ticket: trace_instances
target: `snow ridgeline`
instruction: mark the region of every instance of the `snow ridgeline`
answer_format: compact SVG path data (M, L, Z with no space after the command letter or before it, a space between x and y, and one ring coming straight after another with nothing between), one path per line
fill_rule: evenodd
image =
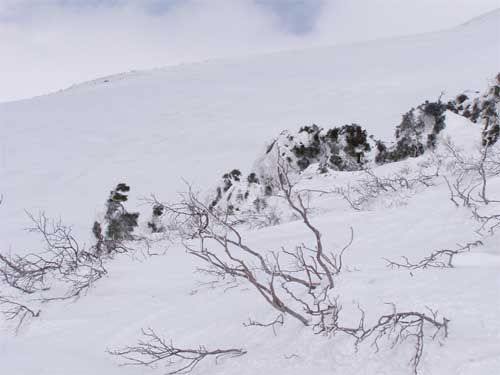
M500 136L500 73L495 77L495 81L484 93L467 91L444 103L440 99L436 102L427 101L404 114L401 123L395 128L394 141L387 143L377 139L358 124L352 124L328 129L324 129L316 125L305 126L295 133L285 130L267 146L265 152L255 162L251 172L245 177L238 168L223 175L221 181L209 203L210 209L219 209L239 216L241 220L258 227L278 224L286 215L278 201L274 196L278 190L277 164L281 161L297 176L304 174L310 178L316 174L327 174L333 171L358 171L423 155L426 151L435 149L438 135L446 128L446 110L467 118L482 128L482 146L494 145ZM153 214L152 223L156 223L160 216ZM157 214L160 206L155 206Z

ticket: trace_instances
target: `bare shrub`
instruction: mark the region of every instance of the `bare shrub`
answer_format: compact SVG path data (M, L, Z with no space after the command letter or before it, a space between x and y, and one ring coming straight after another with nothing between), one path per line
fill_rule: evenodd
M45 250L39 253L30 253L22 255L10 253L0 253L0 282L6 286L6 292L10 287L12 296L0 296L1 312L6 320L16 322L16 333L28 318L34 318L39 316L40 310L27 306L59 300L76 299L83 295L100 279L108 273L103 264L104 259L95 246L85 247L75 238L70 227L63 224L59 221L50 220L43 212L36 216L28 214L33 224L28 230L41 236ZM64 292L60 293L61 288Z
M344 247L335 252L326 248L320 231L311 218L311 209L308 201L311 191L298 189L288 173L287 164L278 158L277 169L277 191L275 195L283 199L289 208L304 225L312 239L310 244L299 244L292 249L282 248L278 251L263 251L252 246L240 229L238 218L231 212L203 202L189 186L179 202L172 204L162 203L167 227L176 232L188 253L202 262L197 270L214 279L208 283L211 287L241 282L254 288L266 303L279 312L275 320L265 323L250 319L244 325L248 327L269 327L276 334L276 327L284 324L284 318L288 316L311 328L314 333L329 335L344 333L354 338L355 347L370 339L375 347L385 338L392 348L400 343L414 339L415 350L410 362L416 374L424 348L424 343L429 335L433 339L441 335L447 337L448 319L438 320L436 312L397 311L394 305L392 313L380 316L374 325L365 324L365 312L360 309L361 315L358 325L351 327L342 325L340 315L342 308L339 297L331 297L335 287L335 279L342 272L344 255L353 242L353 228ZM168 361L176 351L175 347L160 340L152 330L147 335L153 343L145 342L110 353L126 357L132 354L132 363L148 366L164 359ZM435 176L422 173L415 177L399 175L389 179L383 179L368 171L370 182L376 189L389 191L410 188L419 185L429 186ZM180 351L190 353L189 360L197 364L208 351L202 350ZM190 361L180 371L192 369ZM177 367L172 373L179 373Z
M445 157L447 161L447 166L450 173L449 177L444 177L450 193L450 199L456 207L462 206L471 210L473 218L477 220L480 224L477 232L482 235L486 233L493 235L496 230L500 227L500 217L498 205L500 204L500 196L496 191L490 192L490 181L495 178L500 178L500 147L499 143L491 144L488 143L480 147L478 151L473 155L467 155L449 140L444 141L445 151Z
M37 310L33 309L22 303L8 297L0 296L0 311L4 316L7 321L15 321L16 325L15 332L18 333L20 328L27 319L31 318L35 318L40 316L41 310Z
M448 325L450 320L444 317L438 319L438 313L428 308L428 314L414 311L398 311L395 305L391 303L392 309L391 313L380 316L374 324L370 325L366 325L365 312L358 306L361 316L357 326L350 327L339 324L339 315L342 308L338 303L335 303L321 321L320 329L317 333L330 334L345 334L354 338L356 348L365 341L370 341L372 346L379 350L381 341L385 340L389 342L391 348L408 340L414 340L414 350L409 362L414 374L418 374L418 368L424 352L425 342L426 337L434 340L440 337L443 339L448 336Z
M230 288L239 282L248 283L275 309L281 314L289 315L307 326L311 324L311 317L307 313L318 300L317 295L322 294L334 287L334 277L342 271L342 256L352 243L353 237L352 228L348 242L337 254L325 248L320 231L312 224L307 199L308 192L296 189L294 184L290 180L288 172L288 164L280 161L277 166L279 192L275 195L284 200L289 208L304 224L313 238L312 245L300 244L294 248L271 251L263 251L254 247L246 241L241 231L239 218L231 212L203 202L189 186L179 202L172 204L161 203L153 197L152 204L161 204L164 209L164 220L171 233L175 231L189 254L201 260L203 264L197 270L213 279L205 284L211 287L218 285ZM310 307L304 309L303 304Z
M500 150L498 145L486 145L481 147L476 155L466 155L455 145L449 139L443 142L445 152L444 157L446 158L448 170L452 173L451 179L444 176L450 192L450 200L457 206L463 206L473 208L480 204L486 205L493 202L500 203L500 197L491 197L488 191L488 181L492 178L500 176Z
M70 227L64 225L59 221L49 220L44 213L40 213L38 217L28 214L34 225L28 231L41 235L46 250L40 254L30 253L26 255L8 254L0 254L0 274L4 282L11 287L25 294L32 294L36 292L46 292L50 290L53 284L59 282L67 286L67 293L61 296L51 297L43 297L44 301L59 299L66 299L78 297L82 294L98 280L107 273L102 260L96 253L94 246L87 249L81 246L73 235Z
M213 357L218 361L225 357L238 357L247 353L242 349L218 349L208 350L204 345L196 349L185 349L177 347L172 343L158 336L152 329L142 331L145 340L140 340L136 346L130 346L117 350L108 351L108 353L122 358L127 361L122 365L127 365L152 366L161 361L166 365L168 375L181 374L185 374L190 372L203 360L209 357Z
M345 187L336 188L334 192L341 195L346 202L355 210L362 210L371 202L382 196L387 195L392 197L396 194L404 192L410 192L420 186L428 187L433 185L438 172L438 168L435 173L429 174L425 173L423 168L419 168L417 174L413 176L408 168L403 168L395 174L385 177L379 177L372 169L363 169L364 176L358 180L356 184Z
M284 318L283 314L279 314L274 320L268 323L263 323L253 320L249 318L247 322L246 322L242 324L246 327L272 327L273 332L275 336L277 335L276 328L274 327L278 326L276 325L283 326L284 322Z
M480 222L481 224L477 231L477 232L481 234L485 232L493 235L500 227L500 214L485 213L481 213L476 207L473 211L474 218Z
M433 252L428 256L417 262L412 262L405 256L402 257L403 261L402 263L386 259L387 265L392 268L402 268L412 270L430 268L453 268L453 260L456 255L468 252L470 252L471 248L479 246L483 244L481 241L469 242L465 245L460 245L456 250L446 249L438 250Z

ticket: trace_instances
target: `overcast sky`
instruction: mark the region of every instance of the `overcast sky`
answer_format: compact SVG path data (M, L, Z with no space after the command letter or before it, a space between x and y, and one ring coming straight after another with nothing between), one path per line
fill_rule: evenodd
M49 92L101 76L136 69L142 69L219 57L227 57L318 45L342 43L430 31L451 27L500 6L500 0L0 0L0 102L25 98Z

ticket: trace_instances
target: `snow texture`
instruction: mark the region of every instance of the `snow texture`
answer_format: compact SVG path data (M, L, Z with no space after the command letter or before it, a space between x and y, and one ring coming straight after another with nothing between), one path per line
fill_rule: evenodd
M92 224L104 210L109 191L121 181L131 186L128 209L141 212L143 221L152 214L140 199L154 193L166 200L175 200L185 179L204 192L214 187L219 177L237 166L249 171L263 145L282 131L316 123L325 127L357 123L383 139L390 139L404 112L425 100L435 101L442 92L451 96L466 89L483 90L500 69L499 11L468 24L444 32L337 47L288 52L242 59L213 61L105 78L47 96L0 105L1 134L0 187L4 199L0 208L0 250L35 251L41 246L38 237L22 231L29 223L24 211L42 211L73 226L75 235L87 242L92 241ZM165 374L165 368L118 367L120 361L104 351L136 343L142 328L152 327L161 335L183 347L244 347L249 354L220 362L206 359L192 374L287 375L412 374L408 364L412 345L404 344L391 349L383 345L378 353L367 344L355 352L350 337L320 337L288 318L275 337L271 329L242 326L248 318L270 322L276 314L255 291L243 284L228 291L198 286L203 276L193 272L198 264L179 245L169 245L164 256L144 257L119 256L107 264L108 272L81 300L46 304L39 318L33 319L14 335L9 324L1 322L0 359L2 374L22 375ZM493 236L480 236L469 209L452 205L446 183L440 179L433 185L400 192L398 196L380 196L357 212L336 194L315 199L313 221L321 230L328 249L340 249L348 239L350 226L354 228L354 241L345 259L346 269L338 279L335 292L341 295L347 321L356 322L356 302L367 311L367 321L391 310L385 303L394 303L404 309L424 310L427 305L450 319L450 335L443 343L428 341L419 371L423 375L479 375L500 373L500 253L498 232ZM250 243L265 252L312 241L302 223L287 220L283 224L243 232ZM454 269L390 270L382 258L419 260L438 249L448 248L480 239L484 245L456 258ZM466 152L473 153L481 143L481 127L448 110L441 141L449 137ZM305 173L300 186L323 189L357 183L364 172L332 172L322 175ZM403 169L415 171L431 156L427 155L378 167L377 174L389 176ZM490 191L499 195L500 179L491 180Z

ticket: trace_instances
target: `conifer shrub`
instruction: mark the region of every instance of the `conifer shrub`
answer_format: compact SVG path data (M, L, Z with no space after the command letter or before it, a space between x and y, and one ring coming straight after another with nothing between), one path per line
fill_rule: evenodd
M164 213L165 207L161 204L158 203L153 205L152 211L152 215L150 220L147 224L150 229L151 229L152 233L160 233L165 231L165 228L161 221L161 218Z
M440 101L432 102L427 101L416 108L413 108L403 115L401 123L396 127L395 134L395 142L393 146L388 147L381 141L376 141L376 149L375 162L380 164L399 161L411 157L417 157L423 154L426 150L435 148L436 144L437 136L445 127L445 113L448 106Z
M122 241L134 240L133 231L138 225L139 213L131 213L126 210L124 204L128 199L128 194L131 188L124 183L119 183L114 190L110 191L110 196L106 203L106 210L103 223L95 222L93 226L92 231L97 241L97 248L100 252L105 251L109 254L121 247Z
M365 153L371 150L366 130L356 124L345 125L341 127L330 128L326 131L314 124L311 126L302 127L298 132L308 134L307 140L296 143L290 148L294 158L285 158L289 163L294 160L300 171L307 169L312 164L319 163L319 168L321 172L325 172L329 169L338 170L356 170L361 169L364 163L364 159ZM293 141L293 137L289 135L288 140Z
M455 99L448 102L447 109L468 119L472 122L482 126L482 142L483 146L492 145L498 141L500 130L500 116L499 112L500 104L500 72L496 77L486 93L482 94L476 92L475 98L465 94L458 95Z

